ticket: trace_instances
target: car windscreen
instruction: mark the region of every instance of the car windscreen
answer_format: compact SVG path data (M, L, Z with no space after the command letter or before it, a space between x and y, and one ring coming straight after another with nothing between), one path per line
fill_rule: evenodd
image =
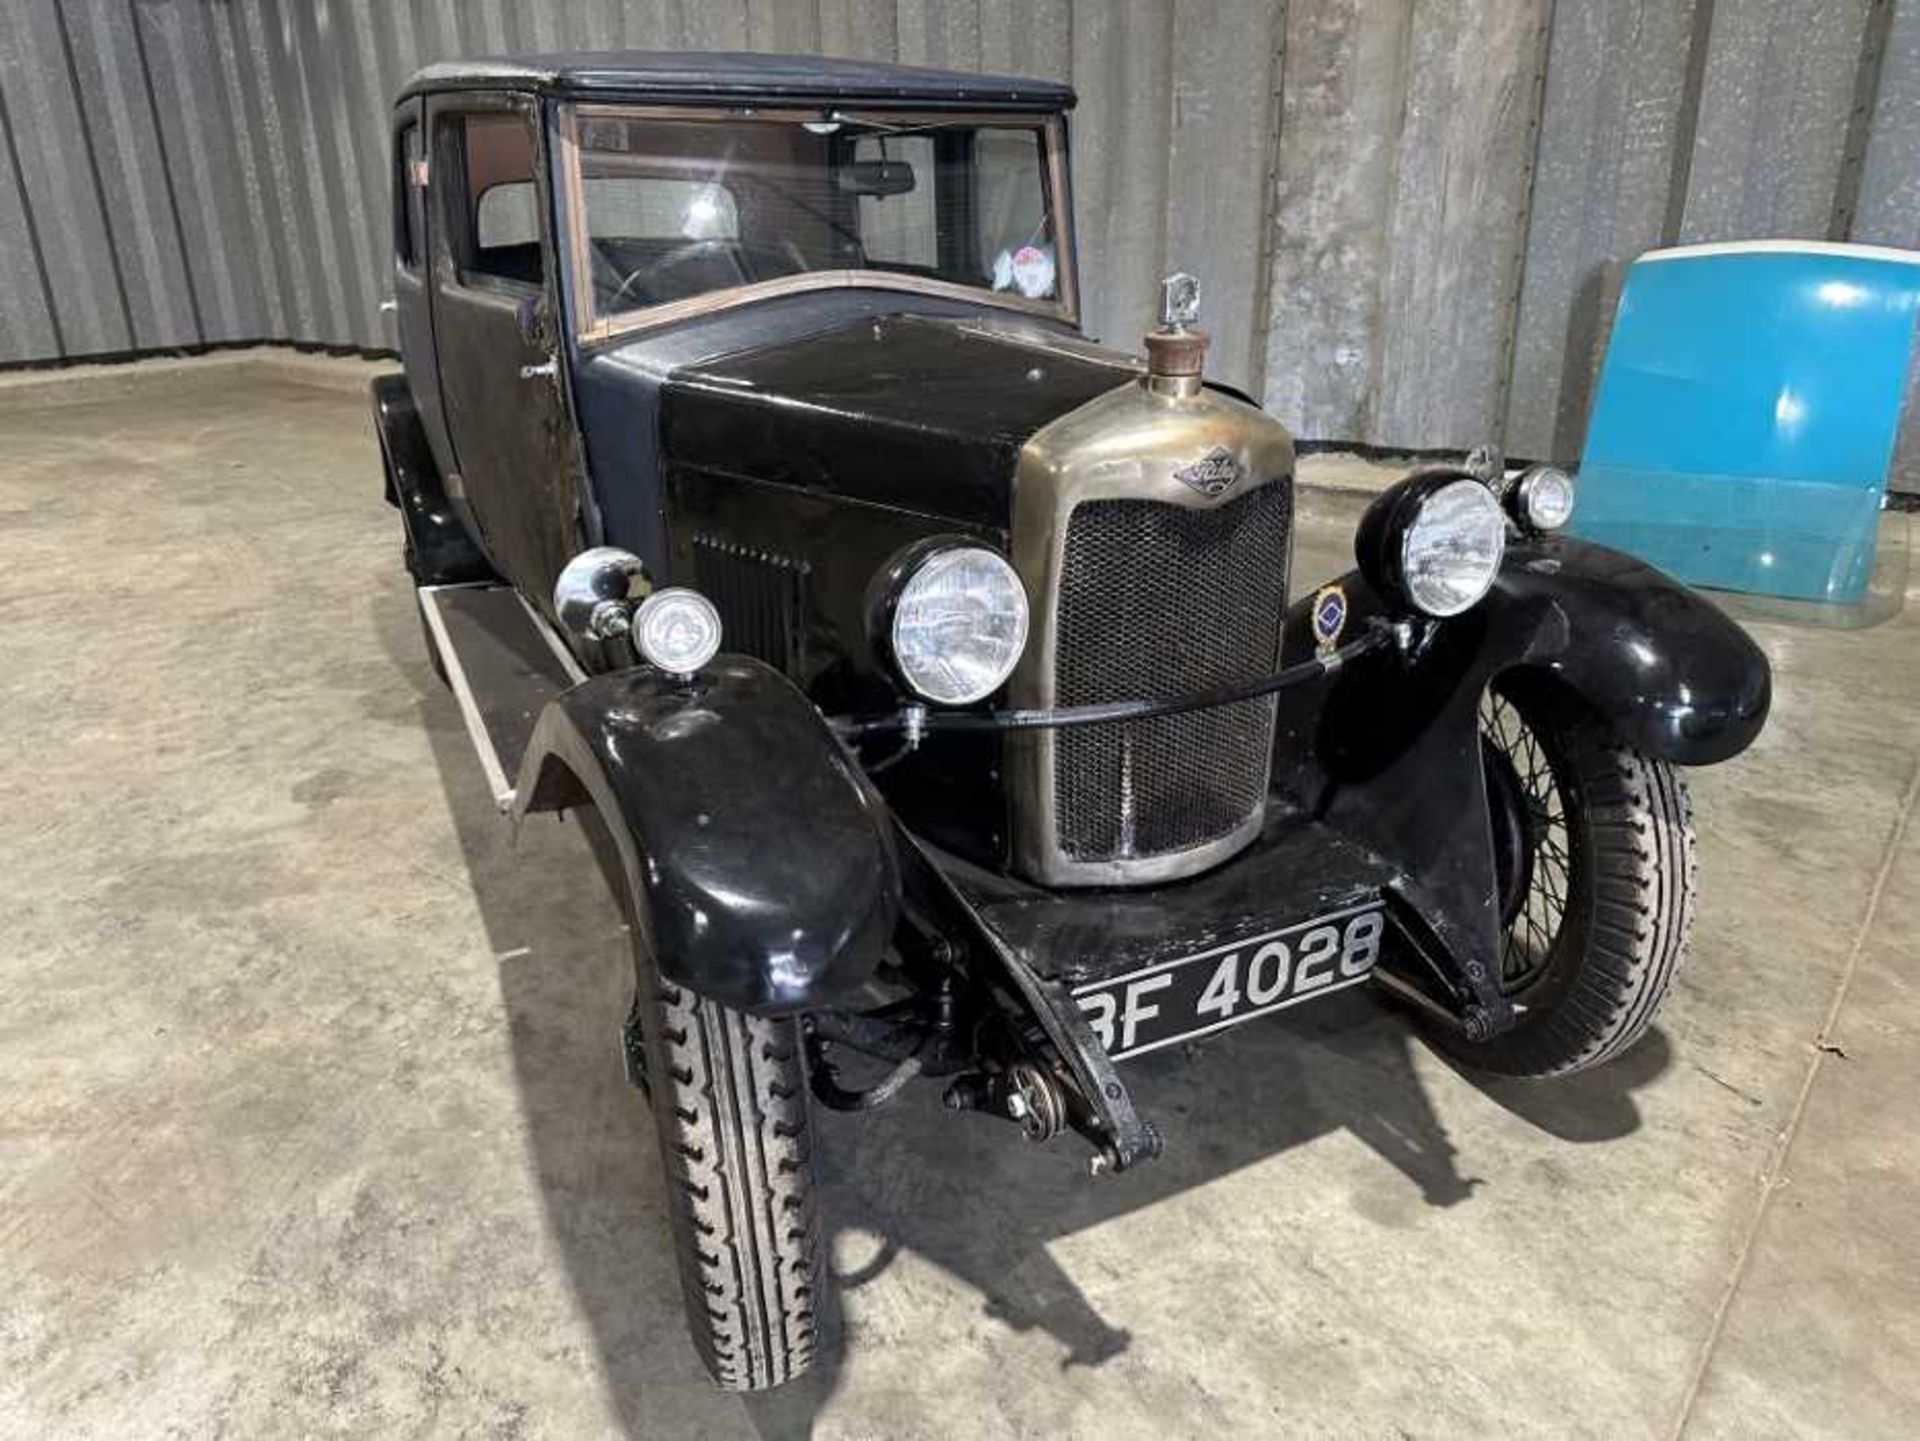
M690 119L643 116L581 108L578 118L579 211L594 314L603 318L814 272L859 271L971 288L1044 307L1059 301L1061 287L1043 120L898 122L837 116Z

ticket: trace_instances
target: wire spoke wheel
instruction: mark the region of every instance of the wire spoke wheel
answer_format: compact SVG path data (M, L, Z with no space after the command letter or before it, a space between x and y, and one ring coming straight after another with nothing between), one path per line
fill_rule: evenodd
M1510 995L1524 990L1542 975L1562 934L1575 881L1575 847L1569 833L1564 768L1557 769L1542 738L1511 700L1491 691L1482 701L1481 721L1490 805L1494 808L1501 911L1505 924L1500 981L1502 991Z
M1481 746L1491 830L1494 892L1502 924L1499 984L1517 1011L1513 1028L1483 1041L1466 1040L1456 1028L1428 1026L1436 1044L1475 1068L1528 1079L1562 1075L1601 1063L1623 1052L1645 1033L1666 997L1686 948L1694 892L1694 843L1685 782L1669 763L1636 751L1574 692L1550 675L1521 671L1502 676L1480 705Z

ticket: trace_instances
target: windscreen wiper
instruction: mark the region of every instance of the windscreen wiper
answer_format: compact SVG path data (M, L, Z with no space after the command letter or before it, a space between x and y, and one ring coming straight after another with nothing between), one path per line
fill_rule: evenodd
M900 124L870 116L835 110L826 112L821 121L802 123L813 133L829 134L842 127L856 127L892 136L909 135L959 126L978 127L979 119L971 117L959 117L907 124Z

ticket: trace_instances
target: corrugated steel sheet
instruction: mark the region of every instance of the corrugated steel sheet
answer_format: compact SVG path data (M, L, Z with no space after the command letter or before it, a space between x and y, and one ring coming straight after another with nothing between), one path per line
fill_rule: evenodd
M429 60L523 48L742 48L849 55L1070 78L1083 97L1075 128L1078 223L1092 332L1129 345L1148 322L1158 275L1182 267L1204 277L1218 375L1256 391L1305 437L1393 448L1463 447L1495 437L1523 456L1574 457L1624 265L1660 243L1782 235L1920 245L1920 0L963 0L7 0L0 17L0 365L264 340L385 349L386 103L408 73ZM1920 487L1920 440L1901 462Z

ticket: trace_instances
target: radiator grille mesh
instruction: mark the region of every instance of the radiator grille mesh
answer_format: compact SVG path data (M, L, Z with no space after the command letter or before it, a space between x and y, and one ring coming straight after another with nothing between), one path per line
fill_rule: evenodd
M1056 696L1061 705L1180 696L1270 674L1277 664L1291 513L1291 486L1271 483L1216 509L1191 509L1154 501L1120 499L1083 502L1070 514L1057 615ZM1229 834L1257 811L1268 786L1275 702L1270 697L1168 717L1063 729L1056 733L1054 787L1057 845L1075 862L1143 859L1191 849Z

